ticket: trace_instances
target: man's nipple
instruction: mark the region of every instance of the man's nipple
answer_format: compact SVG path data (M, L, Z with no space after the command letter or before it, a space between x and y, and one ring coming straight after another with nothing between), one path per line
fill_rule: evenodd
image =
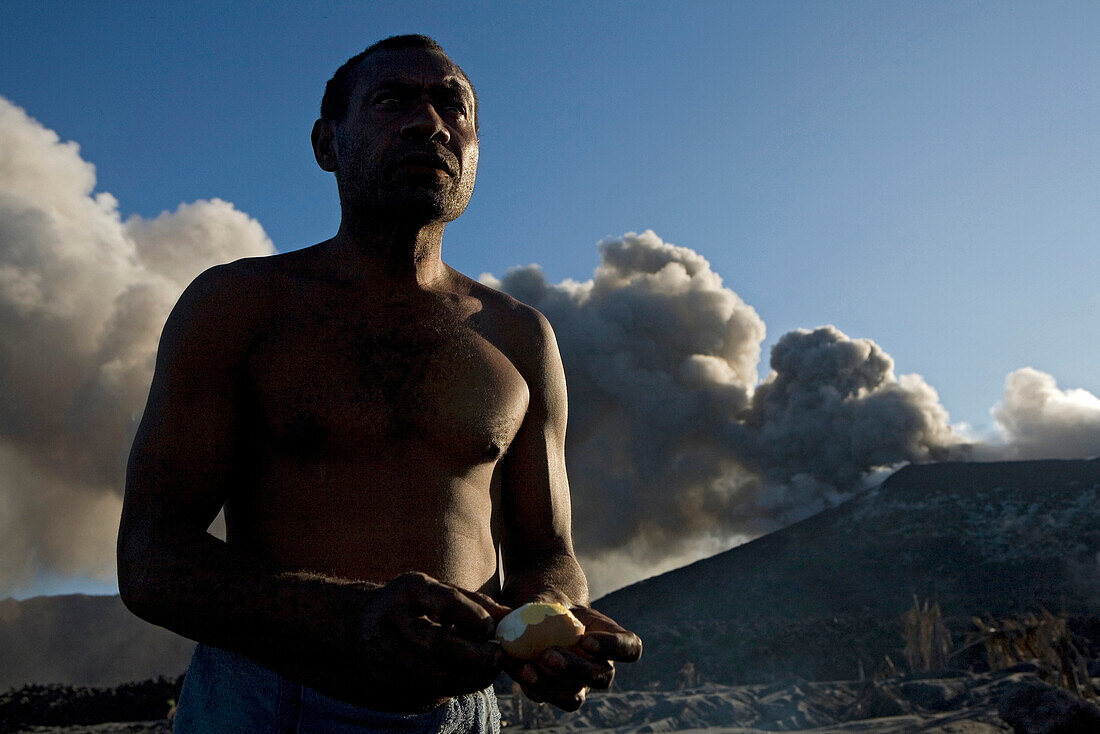
M483 457L487 462L499 459L503 452L503 447L494 440L490 439L487 443L483 451Z

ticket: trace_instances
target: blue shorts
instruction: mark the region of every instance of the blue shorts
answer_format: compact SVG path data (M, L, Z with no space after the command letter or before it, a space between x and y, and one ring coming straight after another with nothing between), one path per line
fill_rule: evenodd
M361 734L365 732L381 732L405 734L500 734L500 716L492 687L455 698L427 713L412 714L378 711L337 700L287 678L245 656L199 643L190 663L178 704L173 731L177 734Z

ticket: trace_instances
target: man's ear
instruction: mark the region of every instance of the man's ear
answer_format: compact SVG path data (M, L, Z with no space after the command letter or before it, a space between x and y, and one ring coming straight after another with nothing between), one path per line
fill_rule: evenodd
M315 158L320 168L328 172L334 172L337 168L334 146L334 124L330 121L318 118L313 127L311 137Z

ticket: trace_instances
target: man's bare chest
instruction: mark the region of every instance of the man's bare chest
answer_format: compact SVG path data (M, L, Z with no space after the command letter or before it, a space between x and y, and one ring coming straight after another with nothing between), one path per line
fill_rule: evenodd
M276 317L251 349L245 371L249 421L254 439L269 451L327 460L386 460L409 448L452 456L463 464L495 459L507 448L523 420L529 395L526 383L511 361L482 334L446 313L372 313L359 316L311 308L287 309Z

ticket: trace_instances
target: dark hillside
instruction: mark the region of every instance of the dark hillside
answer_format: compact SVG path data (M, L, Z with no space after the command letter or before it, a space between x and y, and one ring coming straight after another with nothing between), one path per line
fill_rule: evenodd
M6 599L0 602L0 690L32 683L63 683L68 685L106 687L129 681L144 680L164 675L176 677L186 669L194 643L143 621L128 612L118 596L65 595L36 597L22 601Z
M851 501L748 544L617 591L595 602L598 608L642 634L647 643L646 660L621 676L624 684L670 680L688 659L713 680L723 682L750 682L795 674L813 679L855 677L861 661L869 669L902 647L898 619L912 603L914 595L936 600L961 630L973 615L1003 615L1047 609L1085 615L1100 613L1100 460L991 463L950 463L907 467Z

